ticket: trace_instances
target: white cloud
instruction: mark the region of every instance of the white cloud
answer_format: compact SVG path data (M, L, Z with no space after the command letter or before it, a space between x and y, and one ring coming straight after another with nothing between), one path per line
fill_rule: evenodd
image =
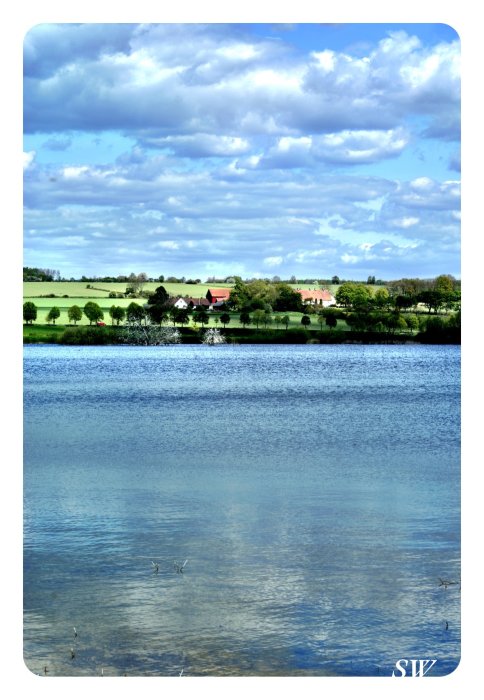
M23 168L24 170L28 169L33 162L36 154L35 151L31 151L27 152L23 152Z
M166 241L161 241L156 244L156 246L165 249L174 250L178 250L179 248L180 247L178 243L172 240L168 240Z
M418 224L420 220L416 217L402 217L404 218L394 220L393 223L394 226L405 229L414 226Z
M277 266L281 265L283 261L283 257L281 256L271 256L263 258L263 262L268 266Z

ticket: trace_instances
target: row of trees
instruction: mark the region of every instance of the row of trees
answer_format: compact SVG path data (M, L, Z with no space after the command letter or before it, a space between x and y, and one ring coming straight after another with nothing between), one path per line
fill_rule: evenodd
M419 280L402 280L389 289L381 286L374 294L371 288L363 284L345 283L338 288L335 297L337 304L358 313L368 313L372 311L391 311L398 312L404 310L416 309L419 304L427 308L429 313L438 313L442 311L454 311L460 308L461 297L460 292L460 286L455 279L448 275L441 275L433 281L431 286L422 287Z

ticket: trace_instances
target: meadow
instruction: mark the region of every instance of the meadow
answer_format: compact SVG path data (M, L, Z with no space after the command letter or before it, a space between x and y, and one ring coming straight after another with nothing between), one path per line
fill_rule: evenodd
M46 324L46 317L51 308L56 305L60 311L60 316L56 321L55 326L71 325L68 318L68 309L74 305L80 306L81 310L88 301L93 301L98 304L104 313L106 324L110 324L109 309L114 305L126 308L133 302L141 305L147 302L145 298L115 298L109 297L109 293L123 294L128 284L122 283L49 282L23 282L23 302L32 301L37 308L37 318L35 324ZM171 296L189 296L195 298L205 298L208 289L217 285L201 284L163 283L162 285ZM302 314L295 312L280 312L274 315L280 316L289 315L289 327L300 327ZM222 328L219 318L221 313L213 312L210 316L208 326ZM230 328L242 327L237 311L230 314ZM153 291L160 286L161 282L151 282L144 285L144 291ZM294 288L304 289L315 288L315 285L290 285ZM320 328L316 321L316 316L311 316L311 327ZM85 315L77 325L89 325L89 321ZM346 326L344 321L338 320L338 329L345 330ZM334 294L337 289L337 285L328 285L329 290ZM228 288L232 285L219 285ZM91 285L88 289L87 284Z

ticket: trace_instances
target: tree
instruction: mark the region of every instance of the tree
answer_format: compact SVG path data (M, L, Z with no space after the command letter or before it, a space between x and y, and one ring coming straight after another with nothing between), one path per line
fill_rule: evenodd
M301 318L301 324L306 327L307 327L311 324L311 320L309 316L307 315L303 315Z
M226 325L230 323L230 315L227 313L225 312L221 314L220 319L220 321L223 325L225 330Z
M23 305L23 318L26 324L32 324L32 322L36 320L37 316L37 309L36 305L32 302L25 302Z
M331 282L334 285L339 285L340 283L340 278L336 275L332 277Z
M265 312L261 309L256 309L253 314L252 317L257 329L259 328L259 324L262 322L265 315Z
M166 304L169 298L169 294L163 286L160 286L155 289L154 293L149 296L148 303L151 305L162 305Z
M242 311L239 317L239 319L245 329L245 326L250 325L251 321L251 317L247 311Z
M348 308L351 307L359 311L367 310L372 297L370 289L366 285L353 283L354 282L346 282L339 287L335 297L338 304Z
M150 318L153 323L161 325L168 317L168 311L165 305L161 304L156 304L148 307L148 314Z
M266 329L268 325L272 324L273 321L272 316L270 311L264 311L264 314L262 320L264 326Z
M198 307L194 313L193 314L193 320L197 323L199 323L203 326L208 323L209 319L209 315L208 314L203 307Z
M142 291L145 285L148 280L148 277L146 273L142 272L137 275L137 278L138 288L140 292Z
M409 314L405 316L406 323L409 330L412 334L414 330L418 329L418 319L416 315L414 314Z
M78 321L82 320L82 312L81 308L77 305L72 305L68 310L68 318L70 322L74 322L74 325L76 325Z
M323 315L325 319L326 326L331 329L335 328L337 325L337 313L335 310L331 309L325 309Z
M375 294L373 298L373 302L375 306L379 309L387 308L390 302L390 298L388 290L384 286L383 288L378 289Z
M437 291L446 293L450 292L450 293L454 291L456 281L454 277L450 275L439 275L434 282L434 289Z
M276 285L277 296L274 305L274 309L277 311L302 311L302 301L301 294L285 283L281 283Z
M141 306L135 302L131 302L126 310L126 316L128 323L140 323L144 319L146 315L145 311L142 306Z
M178 323L182 326L189 321L189 314L187 309L178 308L173 306L169 313L174 325Z
M49 323L52 321L54 325L56 320L60 315L60 309L55 306L51 308L46 317L47 322Z
M94 322L104 319L104 314L102 310L97 303L90 301L85 304L84 309L84 313L89 320L90 325Z
M284 315L281 319L281 323L285 326L286 330L287 331L290 320L290 318L288 315Z
M120 306L112 305L109 311L109 314L112 320L113 325L114 325L114 321L116 321L118 326L120 321L124 320L126 314L125 310L121 307Z

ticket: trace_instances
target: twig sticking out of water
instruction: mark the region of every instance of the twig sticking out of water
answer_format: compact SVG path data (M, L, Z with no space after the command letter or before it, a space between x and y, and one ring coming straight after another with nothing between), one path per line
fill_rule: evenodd
M44 666L43 672L44 670L44 675L47 675L48 671L48 670L47 666Z
M178 574L182 574L185 567L188 562L188 560L185 560L181 565L178 561L174 560L174 568L176 573Z
M154 570L154 573L158 573L159 571L159 564L156 562L152 561L152 565Z
M182 668L179 674L180 678L183 674L184 669Z
M75 625L73 628L74 634L74 638L77 638L78 634L77 636L77 631Z
M74 648L71 647L70 651L71 659L74 659L76 655L76 653L74 649Z
M439 577L439 582L440 580L439 587L443 586L446 590L449 585L456 585L461 582L457 581L455 581L443 579Z

